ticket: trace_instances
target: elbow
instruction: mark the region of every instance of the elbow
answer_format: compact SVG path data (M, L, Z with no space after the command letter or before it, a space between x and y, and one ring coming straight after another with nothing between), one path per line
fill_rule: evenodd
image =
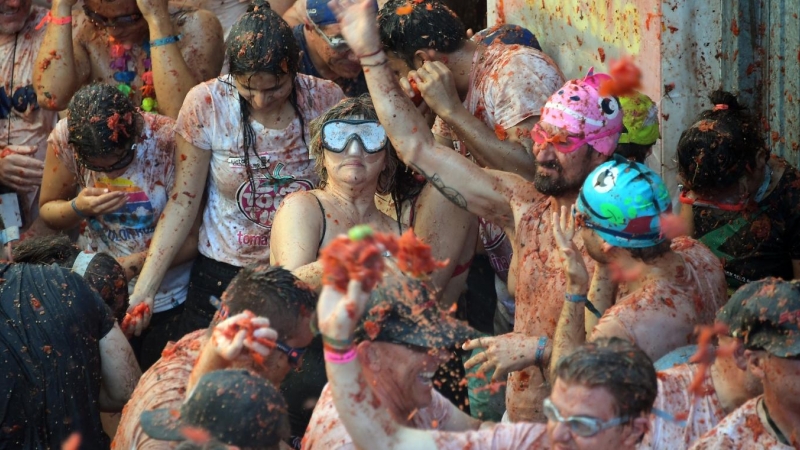
M68 105L70 97L56 95L49 91L40 89L37 89L37 101L41 108L54 111L60 111L66 109Z

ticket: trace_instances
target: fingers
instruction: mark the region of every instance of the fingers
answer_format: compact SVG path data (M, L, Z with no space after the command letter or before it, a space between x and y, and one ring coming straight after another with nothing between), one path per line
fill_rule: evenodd
M33 146L15 145L9 145L5 147L5 148L14 152L19 155L31 155L36 154L37 148Z
M481 340L485 338L477 338L479 339L474 339L470 340L463 344L462 348L465 350L473 350L479 348L484 348L485 346Z
M415 95L415 93L412 87L410 82L407 78L403 77L400 77L399 82L401 88L404 93L409 97L413 98Z
M264 339L272 341L277 341L278 337L277 333L274 329L268 328L260 328L253 331L253 336L258 339Z
M484 363L488 361L488 357L486 352L479 352L473 356L468 360L464 364L464 369L469 370L476 366Z

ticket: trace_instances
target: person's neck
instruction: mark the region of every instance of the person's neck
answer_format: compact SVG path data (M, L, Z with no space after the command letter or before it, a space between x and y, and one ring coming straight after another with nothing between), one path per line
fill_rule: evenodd
M750 397L744 388L740 369L735 364L732 356L727 356L716 358L710 369L710 375L715 392L725 414L729 414L750 399Z
M562 206L566 206L569 211L576 202L578 194L577 192L555 196L550 196L551 205L554 209L555 212L559 212Z
M334 199L338 207L348 212L348 218L355 223L367 223L379 212L375 204L374 195L376 191L376 186L371 183L364 183L356 185L350 185L333 181L329 179L324 191Z
M459 97L464 100L470 88L471 73L473 69L473 61L476 51L482 51L486 47L476 44L468 39L463 46L454 52L444 55L439 59L448 67L453 74L457 92L459 93Z
M763 401L768 411L769 417L787 439L792 440L793 430L800 430L800 408L795 407L785 404L791 402L797 403L797 399L782 399L776 394L772 392L765 386Z
M659 280L675 280L679 268L685 267L685 263L682 257L673 251L669 251L649 263L640 263L641 269L638 276L633 280L626 280L627 291L632 292ZM635 264L639 261L631 257L628 264Z
M329 66L316 49L316 45L312 45L319 37L315 35L316 32L312 29L310 29L304 25L303 30L306 42L306 51L314 67L323 79L334 80L338 78L336 74ZM327 42L322 44L327 45Z
M384 380L380 375L373 372L362 365L362 372L373 393L379 401L381 406L386 408L396 423L404 426L408 426L412 412L415 410L411 405L407 404L407 398L400 389L393 389L397 386L390 380Z

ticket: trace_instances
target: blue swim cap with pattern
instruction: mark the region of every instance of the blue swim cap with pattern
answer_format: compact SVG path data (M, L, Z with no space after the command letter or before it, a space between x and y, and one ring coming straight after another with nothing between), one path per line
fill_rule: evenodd
M661 231L661 215L671 212L671 199L667 188L660 176L643 164L630 161L618 155L614 155L612 159L602 164L589 174L580 192L576 205L578 212L584 215L585 226L593 230L610 245L625 248L644 248L654 246L666 240Z

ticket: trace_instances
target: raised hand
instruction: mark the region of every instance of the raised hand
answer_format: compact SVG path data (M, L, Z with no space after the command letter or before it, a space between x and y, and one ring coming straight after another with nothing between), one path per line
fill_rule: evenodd
M567 293L587 292L590 280L589 274L582 256L579 250L573 240L576 230L575 216L566 206L562 206L560 212L554 212L552 215L552 226L557 248L560 254L565 275L567 279Z
M357 280L349 280L346 293L341 293L332 285L324 285L320 295L317 307L317 313L319 330L323 335L334 339L343 340L351 339L371 294L363 291L361 282Z
M422 67L416 71L410 71L409 77L414 80L426 104L439 116L446 117L458 108L463 108L461 100L456 89L455 80L452 73L448 67L439 61L426 61Z
M327 4L335 14L341 26L342 35L356 55L360 56L378 54L382 49L377 27L377 13L373 0L332 0Z
M519 333L509 333L503 335L491 337L489 336L471 340L462 345L464 350L482 350L467 361L464 366L467 370L479 365L478 372L484 372L494 370L491 381L502 381L511 372L521 370L535 364L536 338L532 338Z
M250 311L244 311L221 322L215 326L212 335L212 340L216 354L228 361L233 361L241 356L250 357L242 352L248 350L254 359L262 361L269 355L272 348L274 348L278 337L277 332L270 327L269 319L264 317L258 317Z

